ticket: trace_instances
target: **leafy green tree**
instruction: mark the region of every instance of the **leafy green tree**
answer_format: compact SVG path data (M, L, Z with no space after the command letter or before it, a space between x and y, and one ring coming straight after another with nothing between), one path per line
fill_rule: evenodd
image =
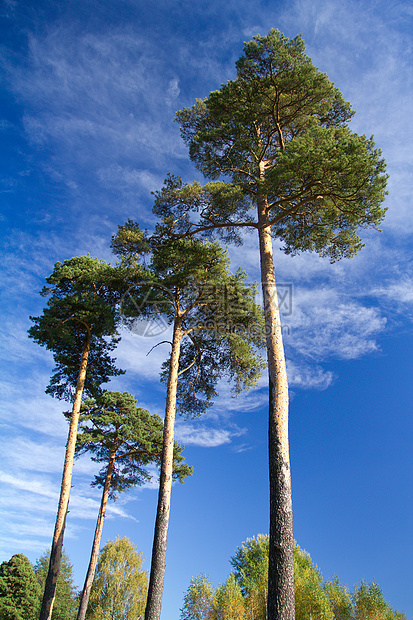
M212 586L207 575L203 574L192 578L189 586L184 598L184 603L181 611L180 620L213 620L214 606L214 594Z
M268 573L269 539L268 535L259 535L255 537L247 539L236 551L230 562L234 570L235 578L240 586L246 602L246 612L247 616L255 619L266 620L267 616L267 595ZM330 599L325 591L321 574L316 566L312 563L310 555L295 544L294 551L295 577L295 612L297 620L333 620L333 613Z
M340 583L337 576L328 581L324 585L324 589L328 597L333 614L335 620L351 620L353 617L353 608L350 594L347 588Z
M269 540L268 536L259 534L257 537L249 538L238 547L234 555L230 560L231 565L234 570L234 575L246 600L247 613L246 617L266 619L267 613L268 560L269 550Z
M214 593L213 616L213 620L242 620L248 617L246 610L245 600L240 587L233 573L231 573L224 585L219 586Z
M181 180L170 176L155 199L155 213L163 218L164 226L158 228L158 234L178 237L219 232L226 241L241 242L241 231L255 227L258 233L266 331L270 399L269 416L270 532L268 615L270 620L291 620L294 616L294 575L292 511L288 432L288 387L273 258L273 236L282 241L284 251L290 254L310 250L334 260L353 256L363 245L359 235L361 229L378 226L386 213L382 205L386 187L385 163L372 140L351 131L348 124L353 114L350 106L327 76L316 68L305 53L304 41L300 36L290 39L273 29L266 37L257 36L244 45L244 53L236 63L237 77L193 106L178 112L177 117L192 160L211 182L202 187L199 183L183 186ZM216 181L221 175L225 181Z
M253 620L268 620L263 590L267 581L269 548L269 535L260 535L248 539L237 548L234 555L230 560L234 572L230 573L227 582L213 591L210 583L204 575L192 580L185 597L187 615L182 616L183 620L195 618L211 618L209 614L203 615L205 608L214 620L230 620L234 619ZM324 583L320 571L313 563L309 554L295 544L294 551L295 573L295 611L297 620L406 620L405 614L393 610L384 599L380 588L376 583L368 584L364 581L357 585L353 593L340 583L337 577ZM202 592L207 592L207 596L202 596Z
M49 568L39 620L50 620L52 611L60 565L66 516L68 507L79 414L83 391L93 396L99 394L101 384L109 380L110 376L120 374L109 354L118 341L116 328L119 320L117 309L121 279L120 269L115 269L103 261L87 256L68 259L63 263L56 263L52 274L46 279L47 284L40 293L44 296L49 296L47 306L40 317L30 319L35 323L29 330L29 335L34 341L52 351L56 365L55 372L46 391L55 396L73 401L62 479L59 503L52 543Z
M219 379L225 377L233 382L235 393L254 385L264 365L258 351L263 343L263 322L261 310L254 302L255 288L244 285L245 273L239 272L234 275L228 272L229 258L219 245L187 239L154 247L146 278L133 287L123 306L126 315L152 318L161 316L173 329L171 354L163 369L162 377L167 385L166 405L159 491L147 605L145 613L146 620L159 620L161 611L172 482L175 410L190 416L199 415L209 406L216 393L216 385ZM115 245L125 261L132 265L135 255L134 230L140 240L138 228L129 222L121 230ZM126 240L122 250L119 238L126 233Z
M152 479L144 466L160 460L162 450L163 422L159 416L150 414L147 410L137 407L135 398L129 393L106 391L95 399L86 400L82 405L76 450L78 455L88 452L93 453L92 460L104 464L102 468L92 484L103 488L99 513L97 521L90 560L84 586L82 591L77 619L84 620L94 577L108 498L116 499L118 493ZM174 477L182 482L187 475L192 473L192 469L183 463L182 447L175 442L174 451Z
M113 541L109 540L105 545L99 555L96 573L91 592L87 616L88 620L132 620L142 620L144 613L147 590L147 571L142 570L143 559L141 554L133 543L127 537L117 538Z
M356 587L351 595L353 607L353 617L357 620L406 620L406 614L399 612L392 609L389 603L384 600L382 591L378 584L374 582L369 584L362 580Z
M0 618L3 620L35 620L38 614L40 591L40 587L34 573L32 565L26 556L22 554L14 554L9 561L4 561L0 566Z
M52 620L74 620L78 603L77 590L74 585L73 572L73 568L68 555L63 549L62 555L52 614ZM47 577L50 558L50 551L46 551L35 563L34 570L42 591L44 590Z
M356 587L352 595L352 600L355 620L392 620L393 616L393 613L389 604L384 599L382 591L378 584L374 583L368 584L364 581L361 581Z

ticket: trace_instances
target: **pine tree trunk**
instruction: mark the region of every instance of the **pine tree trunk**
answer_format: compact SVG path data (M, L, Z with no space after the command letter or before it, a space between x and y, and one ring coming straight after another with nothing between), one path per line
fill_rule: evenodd
M91 337L89 329L88 331L82 354L70 424L66 449L59 503L56 520L54 533L51 550L48 573L45 584L45 587L39 620L51 620L52 613L63 548L63 541L66 517L68 508L71 485L72 473L80 409L87 368Z
M155 526L148 595L145 613L145 620L159 620L161 612L165 570L165 564L170 507L173 467L174 432L178 371L180 352L180 344L182 336L179 316L176 316L174 324L174 330L169 374L167 388L166 407L163 436L163 443L157 512Z
M116 457L116 453L114 451L110 456L100 507L99 513L97 521L91 555L85 582L81 597L77 620L84 620L85 618L89 601L91 589L93 583L97 562L103 526L106 510L113 471Z
M270 533L269 556L268 605L267 620L294 620L295 616L293 536L292 501L288 435L288 387L282 333L276 287L271 234L271 228L267 220L267 203L265 198L259 198L258 203L260 258L265 320L269 379L269 467L270 489Z

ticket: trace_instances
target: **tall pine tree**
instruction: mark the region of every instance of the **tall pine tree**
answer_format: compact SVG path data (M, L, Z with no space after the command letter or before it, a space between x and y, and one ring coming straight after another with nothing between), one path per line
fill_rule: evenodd
M132 286L123 306L125 313L129 314L133 327L133 317L162 318L172 329L171 354L164 367L162 376L167 385L163 446L161 465L160 483L147 604L145 614L145 620L159 620L161 610L171 495L175 417L176 409L190 416L200 415L210 405L216 393L216 383L225 376L233 383L235 392L255 385L263 366L258 350L263 344L263 319L261 310L254 302L255 288L244 285L245 273L230 274L228 270L229 258L219 245L188 239L183 239L175 242L158 245L153 248L146 278ZM132 264L140 238L139 228L129 221L119 232L113 246L128 264Z
M163 226L158 227L158 234L179 237L218 233L226 240L241 243L244 229L256 229L259 241L260 265L264 304L269 383L270 548L269 557L268 620L294 620L293 526L288 431L288 387L273 257L273 237L282 241L284 251L290 254L310 250L334 260L352 256L364 246L359 236L360 229L379 226L386 210L382 207L386 185L385 164L372 140L351 131L348 124L353 114L350 106L327 76L316 68L305 53L304 41L300 36L290 39L273 29L267 37L258 36L244 45L244 53L236 63L237 77L193 106L178 112L177 117L192 160L211 182L202 187L199 183L184 186L179 178L169 177L155 200L155 213L163 218Z
M106 391L95 399L87 400L82 404L76 450L77 455L91 452L93 461L104 464L92 485L102 487L102 496L87 574L81 596L77 620L84 620L86 613L95 572L108 498L115 500L119 493L151 480L151 476L146 467L152 463L159 463L162 450L162 440L163 422L159 416L150 414L146 409L137 407L135 398L129 393ZM175 442L174 451L174 477L182 482L187 475L192 473L192 469L183 462L182 447Z
M120 270L112 267L103 261L87 256L73 258L56 264L41 294L50 297L41 317L30 318L34 323L28 334L34 341L52 351L56 365L55 372L46 391L59 398L64 398L73 402L69 428L58 508L51 550L49 568L39 620L51 620L53 606L60 567L66 516L68 508L79 414L83 392L95 397L101 390L100 385L119 372L109 354L117 343L117 326L119 319L117 308L122 280Z

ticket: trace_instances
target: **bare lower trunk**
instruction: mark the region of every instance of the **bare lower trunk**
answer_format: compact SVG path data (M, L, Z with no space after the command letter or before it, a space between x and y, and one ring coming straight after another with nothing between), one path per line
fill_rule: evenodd
M101 502L99 513L97 521L91 555L85 582L81 597L77 620L84 620L85 618L89 601L91 588L93 583L97 562L103 526L111 482L116 456L113 452L110 456Z
M67 442L58 510L56 520L54 534L52 543L48 573L46 580L45 587L39 620L51 620L52 611L55 598L57 582L60 569L66 516L68 509L72 475L73 463L75 449L80 408L85 380L91 337L90 332L88 332L82 355L74 402L72 412Z
M170 504L173 468L174 430L179 358L180 354L181 330L179 316L174 321L174 329L170 367L167 389L166 407L163 436L163 448L161 460L161 466L158 501L151 565L147 602L145 612L145 620L159 620L161 612L165 570L165 563L167 543L167 534L169 522Z
M275 278L272 249L271 228L265 221L266 202L262 199L258 204L259 216L261 224L259 231L261 274L264 302L269 381L269 467L270 489L270 535L269 558L268 603L267 620L294 620L295 616L293 534L291 480L289 457L288 430L288 386Z

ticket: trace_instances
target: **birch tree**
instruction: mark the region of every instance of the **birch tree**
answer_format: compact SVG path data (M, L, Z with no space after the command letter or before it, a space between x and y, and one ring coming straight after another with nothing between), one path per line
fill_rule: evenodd
M180 620L213 620L214 608L214 591L207 575L203 574L192 578L189 586L185 594L180 616Z
M236 580L234 574L230 573L224 585L219 585L214 594L214 601L213 620L245 620L249 617L246 608L245 600L242 594L240 586Z
M108 540L99 555L97 570L90 597L90 604L87 616L88 620L132 620L142 620L144 612L148 580L148 573L142 567L144 559L130 539L126 537L122 538L118 537L114 540Z

